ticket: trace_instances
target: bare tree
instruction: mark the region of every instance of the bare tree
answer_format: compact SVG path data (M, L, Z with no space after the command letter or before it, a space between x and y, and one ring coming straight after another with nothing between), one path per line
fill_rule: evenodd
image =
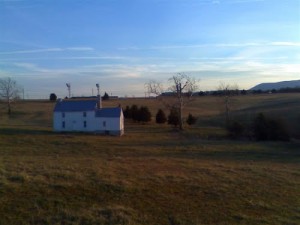
M170 90L176 95L177 101L175 108L177 108L179 115L179 120L180 118L179 125L179 129L183 131L183 109L185 105L189 102L194 93L198 88L197 82L195 78L189 76L184 73L179 73L169 78L169 80L172 84L170 88L168 89Z
M161 95L163 92L163 86L159 81L153 80L148 81L150 82L145 83L145 87L146 91L150 97L151 94L154 94L156 97Z
M170 87L167 89L172 92L171 96L175 97L175 102L169 101L165 101L163 102L166 107L170 109L174 108L178 111L179 119L179 129L183 131L183 111L184 107L191 99L191 98L195 92L198 88L198 81L194 78L184 73L178 73L167 80L170 82ZM149 94L156 94L154 95L159 96L163 93L163 89L162 84L156 81L152 80L145 84L145 86Z
M228 125L230 120L229 116L231 108L232 96L236 95L239 93L239 89L237 85L230 85L223 82L220 82L220 84L218 88L218 90L220 94L223 98L224 100L224 104L225 118L226 126Z
M6 102L8 110L8 114L11 114L11 103L20 96L19 95L20 90L18 86L17 85L16 81L9 77L5 78L1 78L0 81L0 98L4 100Z

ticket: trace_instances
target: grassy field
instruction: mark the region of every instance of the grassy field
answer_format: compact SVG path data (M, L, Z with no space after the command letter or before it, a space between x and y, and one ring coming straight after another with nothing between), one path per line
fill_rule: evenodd
M200 118L197 125L182 132L177 132L167 125L160 126L153 123L143 125L126 121L124 137L101 136L92 134L57 134L52 132L52 112L54 104L47 101L29 101L19 102L14 105L13 114L9 118L5 113L4 104L0 106L0 225L15 224L172 224L300 224L300 142L296 138L299 133L300 109L300 94L281 94L279 95L241 96L233 99L232 107L234 116L247 115L247 118L261 111L276 116L284 117L292 130L294 139L290 142L269 142L231 141L226 138L226 132L218 123L224 118L220 114L222 108L221 99L216 97L205 97L199 98L186 108L186 115L189 111ZM112 106L120 104L124 107L133 104L149 106L153 114L164 105L153 99L123 99L104 102L104 106Z

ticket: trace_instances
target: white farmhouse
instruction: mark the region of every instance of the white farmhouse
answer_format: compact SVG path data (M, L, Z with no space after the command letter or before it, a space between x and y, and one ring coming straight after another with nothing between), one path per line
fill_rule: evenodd
M105 134L116 135L120 136L124 134L124 119L123 112L121 107L109 108L102 108L101 103L101 98L99 95L97 100L59 100L56 104L54 109L53 122L53 127L54 131L59 132L91 132Z

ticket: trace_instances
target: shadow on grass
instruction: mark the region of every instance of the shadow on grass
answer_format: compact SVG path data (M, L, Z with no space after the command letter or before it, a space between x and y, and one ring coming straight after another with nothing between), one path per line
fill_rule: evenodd
M20 127L22 128L0 128L0 135L12 135L21 134L38 135L49 135L56 134L53 131L49 130L34 129L32 128L28 129L24 128Z
M163 145L148 143L148 147L155 149L161 149L156 152L156 156L177 159L212 160L222 161L225 160L232 161L265 162L292 163L298 163L300 160L300 142L257 142L243 141L239 142L229 141L211 141L209 140L205 141L201 140L196 143L195 141L177 141L166 143ZM146 156L153 157L153 153L142 151L136 156L140 157L141 155Z
M292 153L287 154L280 152L281 153L267 152L232 152L228 151L230 152L222 152L202 153L198 154L192 158L206 159L213 160L218 160L222 161L226 160L231 161L240 161L240 162L244 161L251 162L267 162L288 163L295 163L299 162L300 159L300 155L294 152Z
M300 160L300 152L294 148L292 149L282 149L276 148L272 150L268 149L266 150L260 149L262 150L239 150L241 151L236 150L220 151L204 152L200 152L195 154L194 157L199 159L204 158L214 160L229 160L238 161L261 162L267 162L290 163L298 163Z
M76 132L78 131L70 132L55 132L51 129L40 129L30 126L30 128L26 128L26 126L17 126L14 128L0 128L0 135L61 135L65 137L70 137L83 136L93 136L98 135L96 136L115 137L119 137L117 136L111 136L103 134L99 134L94 132Z

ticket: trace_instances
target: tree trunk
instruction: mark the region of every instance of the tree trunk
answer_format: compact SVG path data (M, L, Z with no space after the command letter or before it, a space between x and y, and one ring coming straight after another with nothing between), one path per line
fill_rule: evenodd
M230 125L229 124L229 97L227 96L225 96L225 110L226 122L226 126Z
M183 120L182 115L183 101L182 97L180 97L179 101L180 99L179 110L179 121L180 119L179 124L179 129L182 130L183 130Z
M12 114L11 113L11 106L9 101L8 103L8 115Z

